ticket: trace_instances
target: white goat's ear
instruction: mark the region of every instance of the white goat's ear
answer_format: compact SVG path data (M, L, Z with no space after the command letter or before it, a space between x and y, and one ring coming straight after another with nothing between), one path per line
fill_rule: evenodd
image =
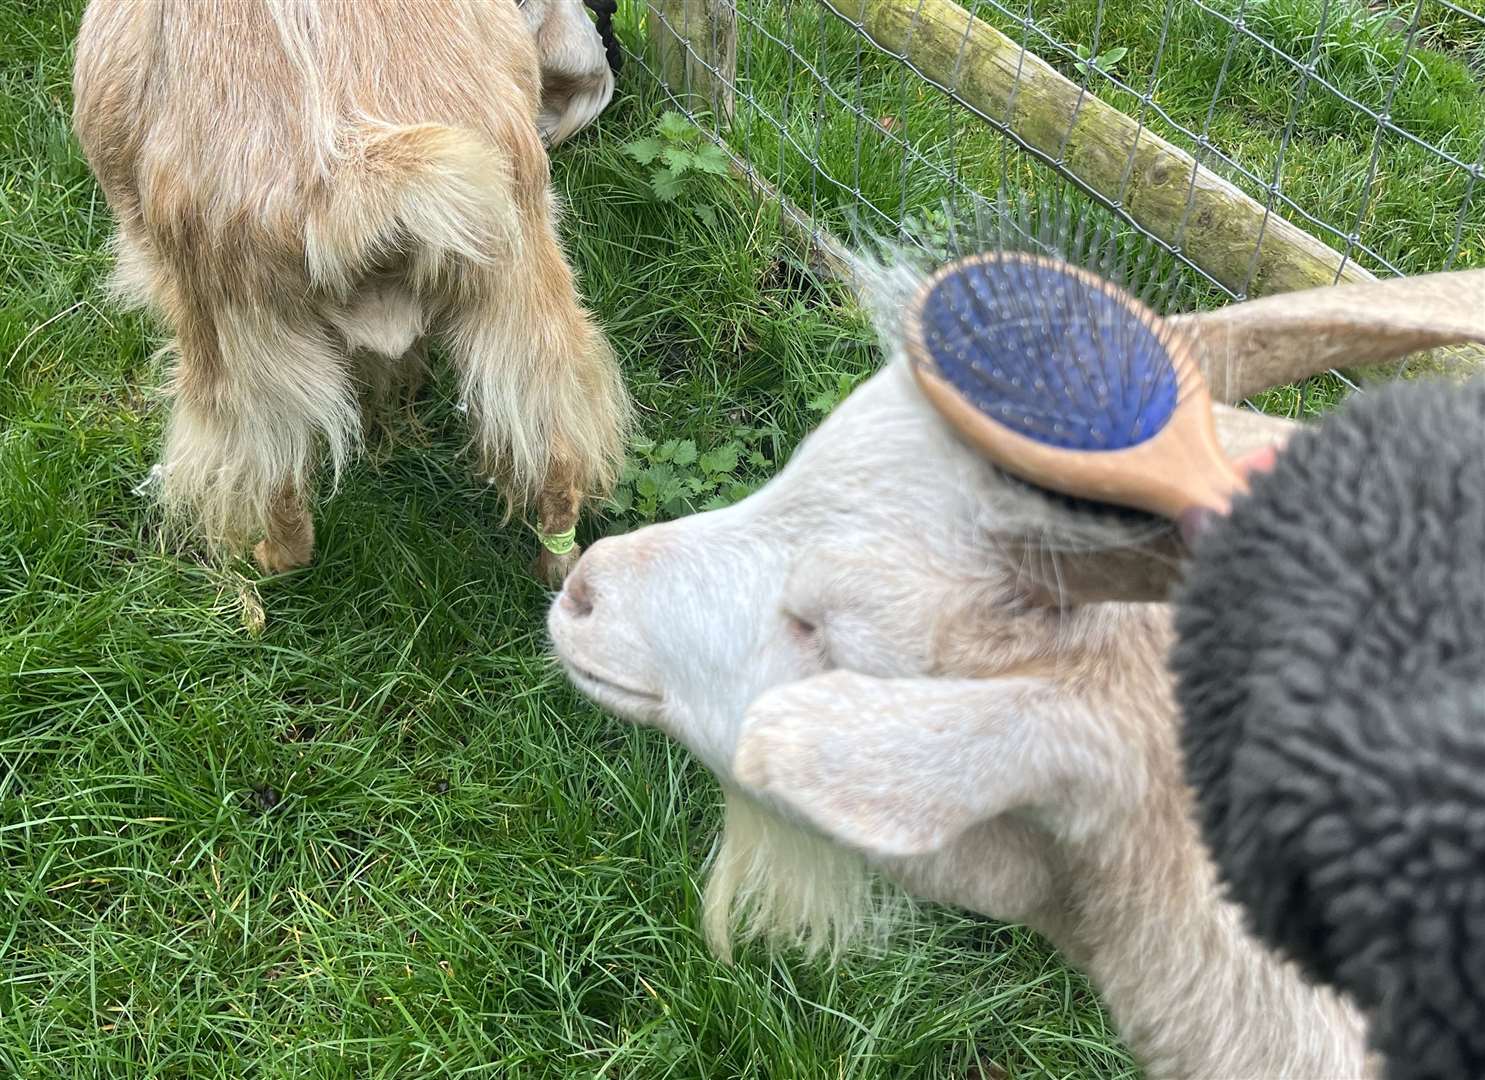
M1065 722L1077 714L1060 688L1036 677L987 680L879 679L847 672L835 672L783 686L762 695L747 714L733 764L734 779L751 795L782 806L834 839L876 857L925 855L943 848L972 826L999 814L1066 797L1069 785L1105 771L1097 737Z
M1203 370L1215 400L1232 403L1271 387L1286 385L1335 367L1368 367L1436 347L1485 341L1485 270L1465 270L1319 288L1259 298L1210 311L1172 317L1200 340Z

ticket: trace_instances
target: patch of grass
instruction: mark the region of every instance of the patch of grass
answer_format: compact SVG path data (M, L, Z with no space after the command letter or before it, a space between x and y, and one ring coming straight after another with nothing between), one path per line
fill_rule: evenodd
M1367 268L1386 277L1389 265L1407 274L1485 266L1485 180L1471 179L1468 166L1485 158L1485 11L1471 5L1425 0L1411 45L1412 3L1370 8L1359 0L1106 0L969 0L965 6L1180 147L1199 153L1205 164ZM746 6L740 28L737 116L726 133L729 143L817 220L843 235L895 233L905 219L931 220L945 202L962 205L962 192L1035 194L1066 186L1051 169L1012 149L988 126L815 4L757 3ZM1164 259L1169 307L1182 311L1225 303L1226 296L1188 268ZM1329 375L1310 381L1304 407L1341 398L1344 384ZM1299 403L1298 393L1267 394L1264 407L1290 413ZM1385 110L1400 131L1383 130L1362 110ZM1117 85L1091 57L1117 55ZM1300 66L1313 61L1317 80L1299 95ZM1240 14L1249 33L1231 25Z
M1485 264L1485 183L1471 180L1466 167L1485 155L1485 66L1481 65L1485 10L1426 1L1410 46L1411 2L1374 9L1357 0L1032 0L971 0L964 5L1161 135L1194 153L1203 134L1211 147L1202 160L1261 200L1277 185L1276 211L1342 249L1355 234L1354 259L1383 274L1382 259L1406 273ZM890 233L907 214L931 211L962 186L992 196L999 187L1034 192L1060 184L1053 172L1008 148L990 128L813 4L749 4L740 32L738 117L728 135L730 142L812 214L848 232L856 222ZM1124 90L1086 58L1119 55L1113 71ZM1314 62L1316 79L1301 96L1299 66ZM1388 112L1396 129L1382 131L1366 112ZM1208 305L1222 299L1210 288L1199 299Z
M1485 15L1476 4L1454 0L1425 0L1420 22L1424 44L1439 51L1465 59L1476 72L1485 70Z

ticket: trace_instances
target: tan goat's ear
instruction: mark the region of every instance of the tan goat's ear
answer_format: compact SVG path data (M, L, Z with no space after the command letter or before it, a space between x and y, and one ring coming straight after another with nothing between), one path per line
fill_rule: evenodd
M746 793L783 807L837 841L876 857L927 855L944 847L977 822L1048 796L1066 782L1059 770L1075 763L1081 751L1075 738L1050 755L1044 747L1070 738L1048 715L1056 712L1057 691L1045 681L1029 678L990 680L882 679L846 672L835 672L779 687L762 695L748 712L733 763L734 780Z
M1485 268L1320 288L1260 298L1206 312L1171 317L1199 339L1203 370L1215 401L1235 403L1268 388L1290 384L1334 368L1372 366L1443 346L1485 341Z

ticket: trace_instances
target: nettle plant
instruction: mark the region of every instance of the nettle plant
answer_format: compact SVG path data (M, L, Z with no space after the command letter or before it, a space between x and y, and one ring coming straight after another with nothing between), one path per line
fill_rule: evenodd
M607 506L621 531L631 525L679 517L728 505L745 497L759 485L772 463L760 448L765 438L779 434L775 429L739 426L732 428L728 442L702 452L693 439L671 439L660 443L642 436L630 442L630 459Z
M679 112L667 111L657 121L655 134L634 140L624 146L625 153L643 166L650 167L650 188L656 200L665 203L680 203L710 226L717 222L713 206L693 202L700 196L707 176L727 176L731 170L728 155Z
M1090 55L1091 51L1087 45L1077 45L1075 54L1082 59L1073 62L1073 66L1082 76L1089 76L1094 72L1105 75L1112 75L1120 62L1130 51L1125 47L1119 46L1106 50L1096 55Z
M623 532L640 525L731 505L756 490L780 464L763 449L784 445L785 435L777 426L735 426L729 430L727 441L703 451L692 438L658 441L641 436L631 441L629 459L606 509L612 519L609 533ZM833 385L810 397L806 404L808 411L822 417L832 411L866 376L859 374L839 374Z
M808 409L813 413L823 416L829 413L849 395L865 378L865 373L849 374L843 373L838 375L834 386L815 395L807 402Z

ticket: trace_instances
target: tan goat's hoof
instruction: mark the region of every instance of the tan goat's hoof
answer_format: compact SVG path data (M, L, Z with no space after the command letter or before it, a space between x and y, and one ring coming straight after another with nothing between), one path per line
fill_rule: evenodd
M306 566L312 561L313 549L311 544L288 545L265 538L255 545L252 553L255 562L265 574L276 574Z
M576 564L582 553L581 547L575 546L563 555L557 555L543 548L531 565L531 572L536 579L551 588L560 588L569 573Z

